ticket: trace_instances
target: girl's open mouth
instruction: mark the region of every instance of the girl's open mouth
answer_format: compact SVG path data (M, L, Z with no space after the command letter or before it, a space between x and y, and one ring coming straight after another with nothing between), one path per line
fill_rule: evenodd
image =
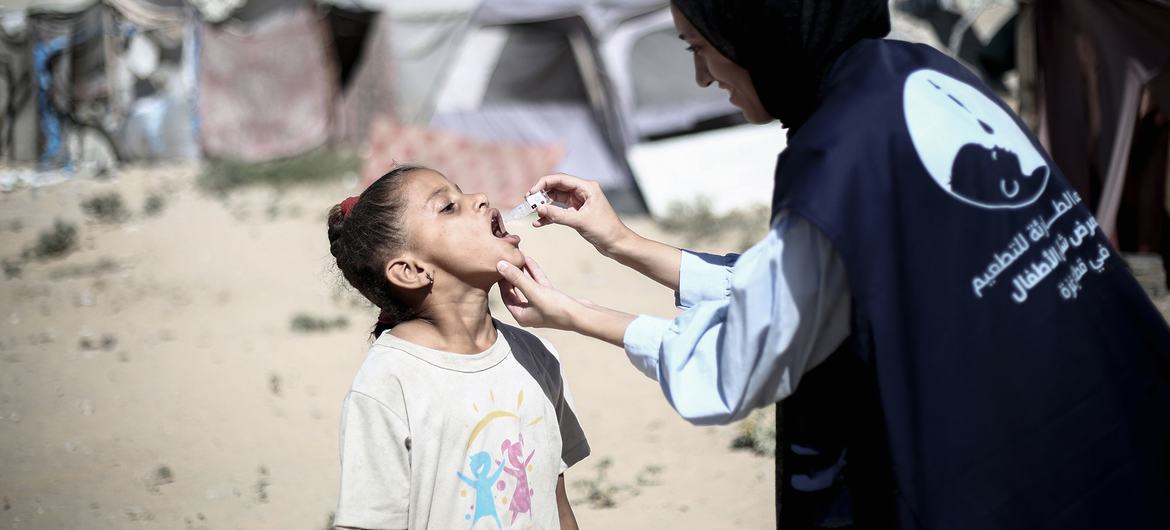
M501 214L498 209L492 209L491 214L490 229L493 236L499 239L503 239L517 246L520 240L519 235L509 234L506 228Z

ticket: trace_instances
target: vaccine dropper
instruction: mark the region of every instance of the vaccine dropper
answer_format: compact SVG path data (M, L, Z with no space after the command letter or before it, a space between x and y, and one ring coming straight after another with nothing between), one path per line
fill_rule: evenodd
M539 206L546 204L551 204L553 202L546 192L542 191L525 196L525 201L519 204L502 216L505 223L511 222L525 217L531 213L535 212Z

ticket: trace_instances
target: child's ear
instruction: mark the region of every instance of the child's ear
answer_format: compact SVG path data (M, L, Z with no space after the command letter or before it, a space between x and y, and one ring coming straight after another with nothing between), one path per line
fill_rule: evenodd
M405 290L415 290L427 288L433 283L433 275L425 264L408 255L403 255L390 260L387 264L385 271L385 275L392 285Z

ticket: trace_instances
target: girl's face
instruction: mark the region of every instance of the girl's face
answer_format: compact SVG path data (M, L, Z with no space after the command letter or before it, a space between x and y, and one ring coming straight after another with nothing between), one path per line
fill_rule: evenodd
M701 87L707 87L713 82L729 93L729 101L741 110L747 121L757 124L765 124L774 120L761 103L748 71L726 57L710 44L672 2L671 13L680 38L686 42L693 57L696 83Z
M501 259L519 267L523 265L524 258L519 249L519 236L507 234L498 210L491 208L485 194L466 194L442 175L432 170L420 169L410 173L403 189L406 202L403 217L410 240L410 254L436 269L435 274L444 272L472 286L489 287L501 278L495 266Z

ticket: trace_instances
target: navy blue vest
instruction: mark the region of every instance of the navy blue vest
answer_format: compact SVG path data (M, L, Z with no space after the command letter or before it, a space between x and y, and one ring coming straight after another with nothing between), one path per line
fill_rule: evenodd
M1170 529L1170 330L1106 240L1092 216L1044 150L1016 117L967 69L929 47L887 40L866 40L842 55L825 82L821 107L790 141L778 164L774 205L805 217L827 235L845 262L854 299L853 336L844 348L808 375L781 408L780 528L832 527L833 503L848 502L857 528L950 529ZM813 498L792 484L827 474L834 485L813 514L800 502Z

